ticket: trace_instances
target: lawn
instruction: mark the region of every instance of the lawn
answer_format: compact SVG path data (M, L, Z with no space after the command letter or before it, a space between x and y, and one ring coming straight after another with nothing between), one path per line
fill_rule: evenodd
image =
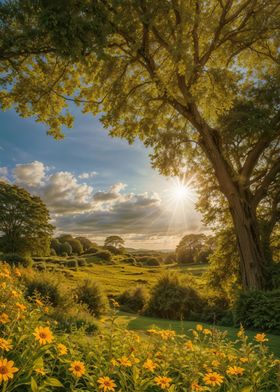
M139 316L139 315L122 312L119 312L119 322L130 330L145 331L155 326L159 327L161 329L170 329L176 331L176 333L181 334L191 335L190 329L194 329L198 323L193 321L180 321L168 320L150 317ZM268 340L267 345L272 352L280 358L280 336L277 335L267 334ZM238 330L239 329L231 327L215 326L217 328L222 332L226 332L229 339L235 341ZM250 340L253 342L256 331L247 330L246 333ZM208 328L212 328L213 326L208 324L198 322Z

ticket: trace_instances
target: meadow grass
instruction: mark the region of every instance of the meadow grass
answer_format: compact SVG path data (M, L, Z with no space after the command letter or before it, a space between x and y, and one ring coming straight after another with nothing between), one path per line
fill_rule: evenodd
M173 330L178 334L184 334L188 336L192 336L191 330L196 328L197 322L195 321L183 321L169 320L152 317L147 317L129 313L125 312L119 312L119 323L128 329L136 331L147 331L155 326L161 329ZM199 322L205 328L210 329L214 327L220 331L226 333L227 338L232 341L236 340L238 329L233 327L227 327L210 324ZM280 335L267 334L268 339L267 345L272 352L280 358ZM253 342L256 331L245 330L250 342Z

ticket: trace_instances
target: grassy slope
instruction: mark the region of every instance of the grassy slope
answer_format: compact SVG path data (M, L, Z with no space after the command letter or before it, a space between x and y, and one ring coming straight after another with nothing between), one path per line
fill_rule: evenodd
M206 268L206 265L196 265L184 267L179 267L176 265L171 265L156 267L140 267L122 263L119 263L114 265L101 265L97 264L87 267L80 267L76 270L67 268L62 269L62 271L66 271L70 273L69 281L74 284L85 279L91 278L101 284L107 294L118 294L129 288L135 287L137 285L143 285L148 288L154 285L158 279L159 275L167 271L175 271L185 278L190 273L199 277Z
M157 325L156 326L162 329L171 329L175 331L179 334L186 334L191 336L190 329L194 329L198 322L188 321L175 321L149 317L145 317L133 314L121 312L119 313L120 319L121 324L125 325L128 329L142 331L149 329L153 326ZM274 352L280 358L280 336L268 334L267 336L269 340L267 344L273 353ZM226 332L230 340L235 340L238 329L230 327L215 326L222 332ZM245 330L247 335L252 343L254 337L256 333L255 331L249 331ZM212 325L203 323L199 323L208 328L214 327Z

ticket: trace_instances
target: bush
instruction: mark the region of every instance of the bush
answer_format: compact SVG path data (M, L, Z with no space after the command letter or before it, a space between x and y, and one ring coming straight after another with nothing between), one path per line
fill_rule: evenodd
M241 293L236 303L235 310L235 320L237 324L242 323L243 327L261 330L271 330L280 333L280 289L265 292L263 291L250 291Z
M87 254L94 254L98 252L99 250L100 252L100 248L95 247L91 247L89 248L82 253Z
M80 258L76 261L78 262L78 266L80 267L87 266L87 262L86 259L82 258Z
M121 306L122 304L122 309L126 311L137 312L138 312L142 311L148 300L148 293L146 289L142 287L137 287L135 288L130 290L126 290L118 297L118 301Z
M64 309L57 308L51 313L51 317L59 323L57 327L60 331L64 332L69 333L73 332L82 328L86 334L92 334L98 331L98 328L96 322L86 309L81 305L77 305L70 307L72 308Z
M2 260L7 262L10 265L18 266L21 265L24 267L30 267L33 265L33 261L31 257L27 256L23 256L18 254L8 253L10 254L4 254L1 256Z
M63 263L66 267L73 268L78 268L78 263L77 259L69 259L71 260L67 260Z
M122 262L129 264L134 264L135 266L136 262L136 259L132 257L127 257L123 259Z
M93 281L89 280L85 280L82 284L77 287L74 292L78 301L76 302L87 305L89 312L96 317L100 317L107 309L108 303L107 299L103 293L102 289L101 289L100 285Z
M96 251L95 256L106 261L111 261L112 257L112 253L106 250L102 250L97 252Z
M157 257L147 256L137 257L137 261L142 263L142 265L151 266L160 266L160 262L158 258Z
M65 294L62 290L58 277L52 273L48 272L40 272L26 275L23 276L25 285L26 286L25 295L27 297L31 297L35 296L39 294L41 298L46 298L49 303L53 306L64 306L66 301Z
M147 308L147 314L158 317L170 319L175 319L179 320L184 319L188 319L192 312L199 312L202 308L203 302L195 289L182 283L177 275L173 274L166 274L161 277L151 291L151 296Z
M51 248L50 251L50 255L52 256L56 256L57 254L55 250L56 249Z

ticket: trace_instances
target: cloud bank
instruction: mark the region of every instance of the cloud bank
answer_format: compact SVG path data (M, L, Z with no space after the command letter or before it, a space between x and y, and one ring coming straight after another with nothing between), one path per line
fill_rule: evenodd
M76 175L67 171L56 171L49 169L43 162L35 161L30 163L18 164L9 172L6 167L0 168L0 177L9 178L16 184L41 197L49 209L58 232L68 232L78 235L84 234L93 239L101 239L112 234L124 235L131 247L134 243L140 245L147 244L152 248L157 242L161 248L169 247L166 242L174 241L174 246L182 235L188 232L198 231L201 227L200 216L194 212L193 207L184 211L184 216L180 212L177 217L173 210L166 206L163 199L156 191L151 193L144 192L138 194L127 191L127 185L122 182L117 182L106 189L99 190L83 181L97 176L97 172L83 173Z

